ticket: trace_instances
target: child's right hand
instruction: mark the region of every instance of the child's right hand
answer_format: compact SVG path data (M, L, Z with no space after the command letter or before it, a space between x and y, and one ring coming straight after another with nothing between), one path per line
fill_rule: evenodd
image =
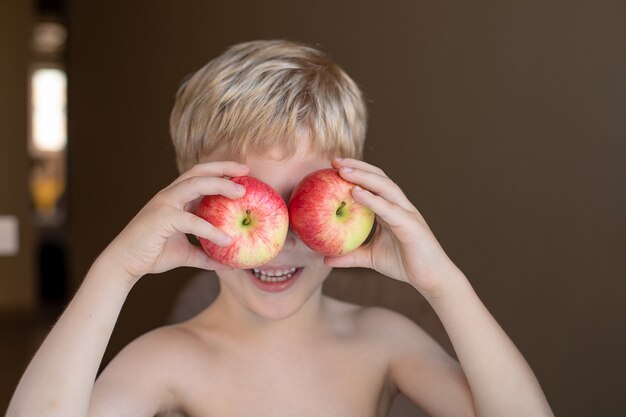
M235 199L242 197L246 190L224 177L244 176L249 172L247 167L234 162L209 162L196 165L184 173L168 186L156 194L139 212L107 248L102 255L110 262L115 262L116 268L121 268L128 273L128 278L133 286L144 274L164 272L180 266L187 266L211 270L230 268L211 260L202 248L189 243L185 234L190 234L205 238L221 246L230 245L230 237L203 219L195 215L193 211L204 195L222 195L228 198Z

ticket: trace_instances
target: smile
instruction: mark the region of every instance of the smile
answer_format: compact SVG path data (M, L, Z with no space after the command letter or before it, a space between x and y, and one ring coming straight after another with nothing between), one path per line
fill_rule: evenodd
M279 282L287 280L293 276L297 269L296 267L292 267L292 268L284 270L262 270L255 268L253 270L254 276L265 282Z
M256 287L265 292L281 292L286 290L292 286L297 280L304 267L292 267L290 268L282 269L278 270L260 269L255 268L246 270L247 273Z

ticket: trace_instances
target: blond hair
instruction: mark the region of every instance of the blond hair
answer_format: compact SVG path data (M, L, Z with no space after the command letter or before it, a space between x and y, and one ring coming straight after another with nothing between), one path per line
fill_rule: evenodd
M236 44L185 79L177 92L175 103L170 116L170 132L176 152L178 169L183 172L198 162L201 156L206 155L224 145L230 155L235 157L244 155L251 150L260 152L277 145L283 147L291 156L304 135L310 138L313 146L321 155L361 158L367 125L367 111L361 90L351 78L323 52L305 44L283 40L261 40Z

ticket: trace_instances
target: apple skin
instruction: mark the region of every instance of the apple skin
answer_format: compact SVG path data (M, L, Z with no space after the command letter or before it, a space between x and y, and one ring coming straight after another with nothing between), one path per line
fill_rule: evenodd
M205 252L214 260L235 269L247 269L262 265L266 263L278 255L284 244L289 227L288 212L284 199L271 186L253 177L248 176L232 177L231 181L244 186L246 190L245 195L238 199L232 199L219 195L204 196L194 214L204 219L233 238L233 242L228 247L221 247L206 239L197 237Z
M303 178L293 191L288 205L290 225L292 229L306 245L315 251L328 256L337 256L344 255L358 248L367 238L374 224L375 215L370 209L355 201L351 195L351 191L355 184L345 180L334 169L328 168L312 172Z

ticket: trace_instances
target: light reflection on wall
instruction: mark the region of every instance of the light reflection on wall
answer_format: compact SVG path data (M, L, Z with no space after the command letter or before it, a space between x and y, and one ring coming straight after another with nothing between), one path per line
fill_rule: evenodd
M49 68L41 68L34 71L32 75L32 145L36 153L64 151L67 141L66 101L67 82L65 72L59 69Z
M41 21L34 25L32 44L33 48L33 59L30 71L30 121L28 147L32 162L29 181L35 223L41 226L62 227L66 216L66 209L63 197L66 192L66 150L68 142L67 121L67 78L64 63L64 53L67 36L65 26L59 22L51 21Z

